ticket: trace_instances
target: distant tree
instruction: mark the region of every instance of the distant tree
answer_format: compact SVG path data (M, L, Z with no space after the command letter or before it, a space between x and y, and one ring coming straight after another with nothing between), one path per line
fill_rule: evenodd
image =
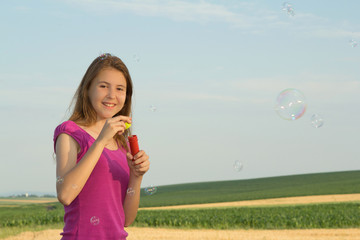
M45 194L41 197L52 198L56 198L56 196L51 194Z

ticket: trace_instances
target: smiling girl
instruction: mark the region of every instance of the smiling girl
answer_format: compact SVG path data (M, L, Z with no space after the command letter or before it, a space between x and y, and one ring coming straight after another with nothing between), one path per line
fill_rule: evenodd
M54 145L56 156L57 193L58 199L64 206L65 211L64 220L65 225L62 234L62 240L99 240L103 239L110 240L126 239L128 233L123 229L134 221L137 213L140 197L140 187L143 175L149 170L149 156L142 150L133 157L129 152L127 138L130 134L130 130L125 128L125 123L131 123L131 116L132 81L128 70L124 63L117 57L110 54L103 54L95 59L88 68L74 96L75 106L69 120L62 123L54 131Z

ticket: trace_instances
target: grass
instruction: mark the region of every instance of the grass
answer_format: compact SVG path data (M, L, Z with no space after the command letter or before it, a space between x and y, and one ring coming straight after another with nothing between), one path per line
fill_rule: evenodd
M244 180L195 183L162 186L158 187L157 193L148 197L142 190L141 195L140 207L150 207L207 203L224 202L247 200L264 199L286 197L335 194L343 194L360 193L360 171L349 171L345 172L336 172L285 176Z
M34 232L46 230L51 229L62 229L63 227L63 223L57 223L59 224L43 225L24 226L18 227L1 227L0 230L0 239L2 239L6 238L10 236L14 236L19 234L23 232L29 231ZM59 237L60 239L60 234Z
M47 229L56 229L63 228L63 217L64 213L63 206L59 202L45 203L33 203L15 202L8 201L6 202L0 202L0 238L4 238L10 236L18 234L25 231L39 231ZM10 205L6 207L4 203L8 204L10 203Z
M283 206L245 207L210 208L204 209L151 210L139 210L137 217L132 226L141 227L158 227L188 229L303 229L326 228L360 228L360 202L350 202L348 203L306 204L301 205ZM12 211L1 212L1 225L0 238L4 238L11 235L17 234L23 231L38 231L46 229L60 229L64 226L62 221L63 215L62 206L58 203L53 203L49 204L33 204L26 206L20 206Z
M58 202L56 203L36 204L18 205L18 207L5 207L1 208L0 215L0 226L3 227L14 226L18 226L43 225L62 222L64 213L63 206Z
M353 203L317 204L283 206L251 207L238 207L203 209L156 210L140 210L133 226L139 226L179 228L196 228L237 229L241 228L270 229L315 228L341 228L360 227L360 202ZM159 187L156 194L148 197L142 190L140 207L149 207L236 201L314 195L360 193L360 171L308 174L257 179L230 181L210 182L172 185ZM26 231L37 231L54 228L58 229L63 227L63 206L58 202L40 203L20 202L15 200L55 200L57 199L31 198L0 198L0 239Z
M318 204L314 204L274 207L243 207L196 209L166 210L140 210L133 226L144 227L159 227L178 228L201 229L300 229L323 228L356 228L360 227L360 202L355 203Z

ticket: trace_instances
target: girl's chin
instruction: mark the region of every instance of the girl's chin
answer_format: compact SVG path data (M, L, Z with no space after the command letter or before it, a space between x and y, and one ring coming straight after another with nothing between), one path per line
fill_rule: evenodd
M98 122L99 121L108 119L113 117L115 115L101 115L103 116L98 116L97 120L98 118Z
M100 114L98 114L98 119L102 120L111 118L115 116L120 110L119 111L105 112L104 112Z

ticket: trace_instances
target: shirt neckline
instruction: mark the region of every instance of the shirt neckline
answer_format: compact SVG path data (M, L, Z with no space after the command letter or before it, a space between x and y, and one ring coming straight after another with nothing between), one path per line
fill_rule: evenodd
M97 140L86 131L76 123L74 121L68 120L75 124L78 128L89 136L89 137L95 141ZM115 152L119 150L120 150L119 144L117 142L117 149L115 150L110 149L106 147L103 148L109 151L114 152Z

